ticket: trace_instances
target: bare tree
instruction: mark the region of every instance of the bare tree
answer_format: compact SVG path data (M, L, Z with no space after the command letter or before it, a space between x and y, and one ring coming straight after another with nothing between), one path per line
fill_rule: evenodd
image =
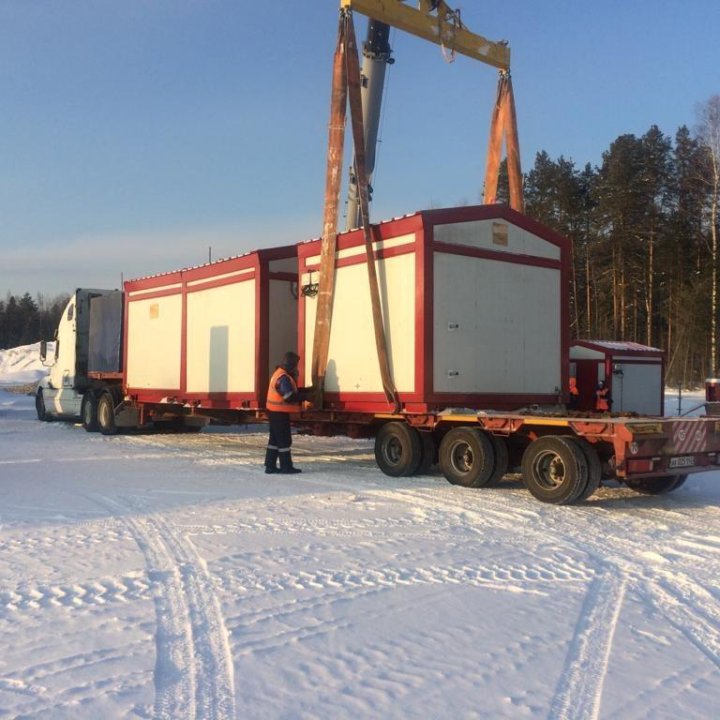
M720 95L715 95L699 107L697 112L699 122L697 132L698 138L707 155L707 166L706 181L710 190L709 220L710 230L711 279L711 326L710 349L710 373L717 374L717 344L718 272L718 204L720 200Z

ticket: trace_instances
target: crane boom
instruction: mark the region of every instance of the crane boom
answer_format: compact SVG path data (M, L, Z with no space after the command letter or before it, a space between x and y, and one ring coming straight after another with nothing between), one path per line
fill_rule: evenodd
M453 10L442 0L420 0L418 9L408 6L401 0L341 0L340 7L356 10L362 14L457 52L505 71L510 69L510 49L505 41L492 41L480 35L468 31L461 23L458 11Z

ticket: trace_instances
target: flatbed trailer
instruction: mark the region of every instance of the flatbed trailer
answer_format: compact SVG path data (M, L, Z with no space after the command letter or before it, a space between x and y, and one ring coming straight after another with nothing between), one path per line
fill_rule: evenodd
M298 425L315 434L342 434L352 436L375 436L375 459L383 473L393 476L408 476L425 472L437 461L444 476L451 483L475 488L494 485L510 470L519 467L528 490L540 501L558 504L569 504L589 498L605 481L619 481L639 493L653 494L669 492L680 487L690 474L715 469L720 461L720 420L710 417L670 418L589 414L582 416L555 409L513 413L453 410L427 414L377 414L369 415L310 411L298 418Z
M430 413L367 413L309 409L293 417L293 424L300 432L321 436L341 435L353 438L375 438L374 456L380 471L395 478L427 473L436 463L449 483L477 489L497 485L508 472L520 470L525 487L540 501L555 504L570 504L586 500L604 483L619 482L642 494L668 493L682 486L690 474L717 469L720 462L720 419L713 417L671 418L567 413L561 408L512 413L453 409ZM262 407L223 410L169 402L146 403L127 396L114 408L115 418L130 417L137 426L176 420L178 428L198 430L209 421L237 424L263 423L268 419ZM104 419L100 418L99 429L108 433ZM118 432L115 422L108 431Z

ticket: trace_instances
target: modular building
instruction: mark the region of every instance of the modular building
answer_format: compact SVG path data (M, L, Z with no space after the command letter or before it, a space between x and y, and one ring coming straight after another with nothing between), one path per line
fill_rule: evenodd
M125 282L125 393L135 397L138 402L169 402L194 405L205 408L263 408L270 373L285 351L297 346L297 262L295 245L258 251L198 267Z
M419 212L375 225L374 250L391 372L404 411L422 412L450 407L512 409L529 406L561 403L568 380L568 298L569 242L558 234L503 205L490 205ZM326 407L347 411L376 412L389 408L382 387L373 328L366 253L361 229L338 236L335 288L325 389ZM305 383L309 384L317 299L315 295L320 257L319 239L298 245L301 292L299 300L299 348L305 362Z

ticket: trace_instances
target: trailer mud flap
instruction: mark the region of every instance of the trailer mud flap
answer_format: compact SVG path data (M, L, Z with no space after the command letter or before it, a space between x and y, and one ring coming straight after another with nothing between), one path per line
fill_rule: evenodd
M128 428L139 427L140 423L139 410L135 407L122 406L122 407L116 409L115 414L115 424L117 427Z

